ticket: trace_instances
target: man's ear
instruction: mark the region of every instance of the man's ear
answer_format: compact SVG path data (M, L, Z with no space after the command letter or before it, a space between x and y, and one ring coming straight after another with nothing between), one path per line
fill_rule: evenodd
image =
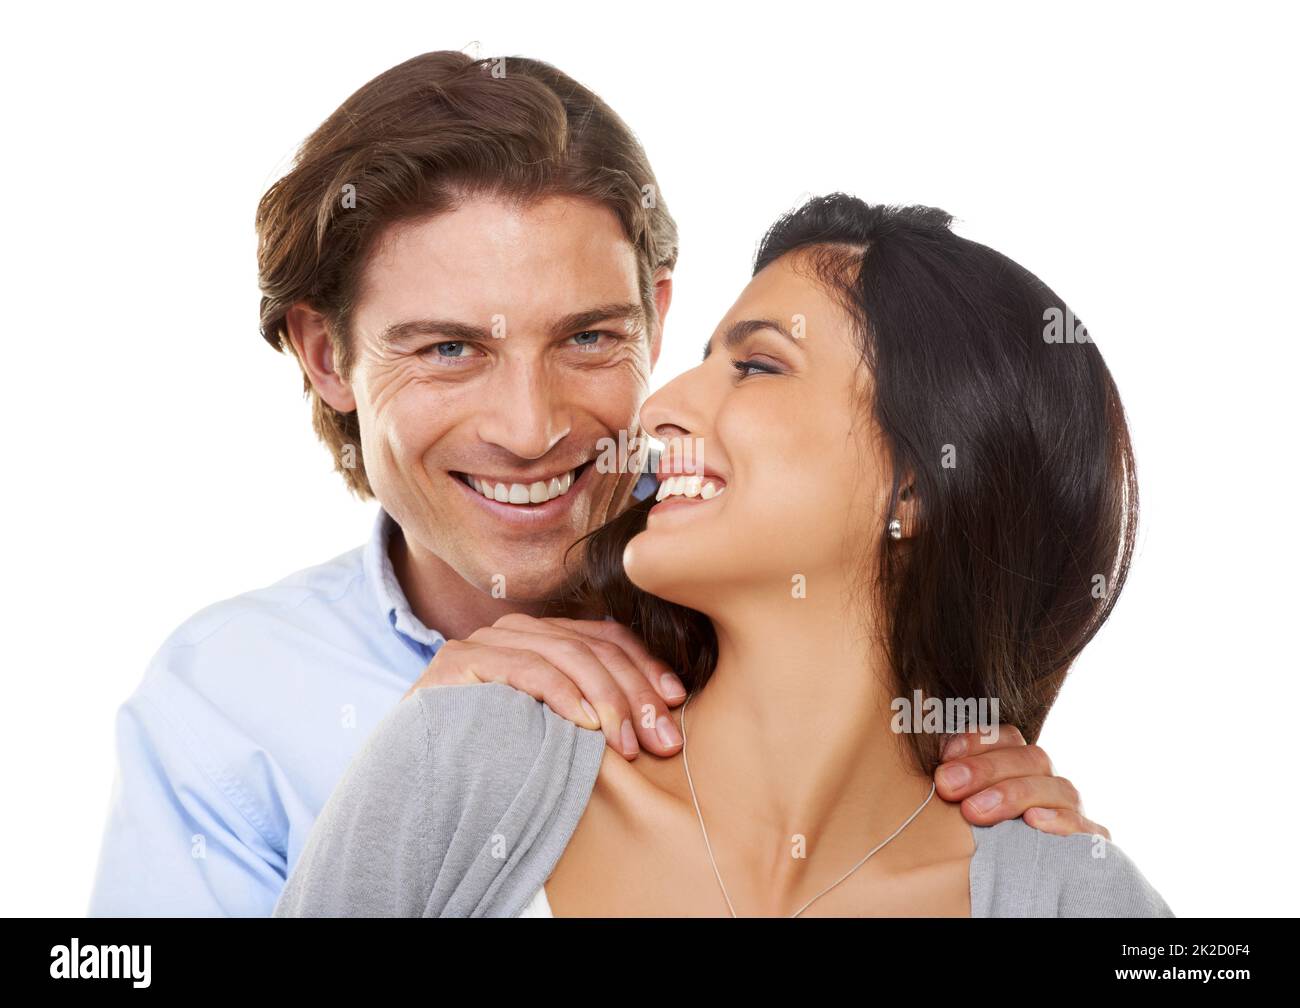
M657 362L661 349L664 324L672 300L673 284L671 269L662 267L654 273L654 295L657 317L657 324L652 335L650 350L651 369Z
M356 400L350 386L337 371L333 344L325 317L305 302L298 302L288 310L285 320L289 340L316 391L327 404L339 413L350 413L356 409Z

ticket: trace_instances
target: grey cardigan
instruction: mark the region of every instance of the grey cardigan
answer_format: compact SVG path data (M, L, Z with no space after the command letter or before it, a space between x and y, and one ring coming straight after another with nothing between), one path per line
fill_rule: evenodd
M527 695L501 684L421 688L386 715L359 751L325 805L275 907L274 916L517 916L553 871L587 804L603 757L604 735L573 725ZM973 829L976 847L969 870L971 907L973 917L1173 916L1167 905L1120 849L1082 834L1064 837L1040 833L1019 819Z

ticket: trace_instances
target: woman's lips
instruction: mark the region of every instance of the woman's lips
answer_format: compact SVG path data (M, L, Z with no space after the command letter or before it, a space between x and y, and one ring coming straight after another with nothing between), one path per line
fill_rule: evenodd
M668 476L661 483L656 496L657 503L652 506L647 515L661 514L667 511L682 511L706 506L710 502L716 500L725 492L727 485L725 480L715 474Z
M677 497L692 499L710 500L722 494L726 488L726 482L720 477L713 474L705 475L682 475L668 476L661 482L655 499L661 502L667 499Z

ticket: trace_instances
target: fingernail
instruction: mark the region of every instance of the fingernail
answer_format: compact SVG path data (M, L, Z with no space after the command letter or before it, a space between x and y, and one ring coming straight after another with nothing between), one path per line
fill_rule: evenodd
M625 719L622 724L621 733L621 742L622 750L625 755L631 755L639 752L639 742L632 724L630 720Z
M961 757L966 753L967 747L967 740L965 736L956 736L948 742L943 755L944 760L948 760Z
M674 675L670 673L663 673L660 680L662 695L667 699L677 699L685 696L685 690L683 685L679 679Z
M980 813L986 813L991 811L1001 803L1001 796L999 792L995 790L988 790L980 793L970 799L973 808Z
M656 722L657 734L662 744L666 747L675 747L681 744L681 737L673 721L665 715L661 715Z
M598 728L600 724L600 720L597 714L590 704L584 698L580 700L581 706L588 717Z
M957 764L950 766L942 766L937 771L941 782L949 789L958 789L970 783L972 775L968 767L963 764Z
M1048 808L1033 808L1034 818L1041 819L1054 819L1057 815L1057 810Z

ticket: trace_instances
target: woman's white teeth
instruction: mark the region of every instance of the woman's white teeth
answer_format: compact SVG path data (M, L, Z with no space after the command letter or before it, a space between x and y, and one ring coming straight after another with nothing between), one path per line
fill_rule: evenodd
M483 496L491 500L518 505L544 503L567 492L573 483L574 473L571 471L560 477L553 477L549 482L537 481L530 484L492 482L475 476L465 476L466 482Z
M681 496L708 500L723 493L726 485L718 485L703 476L670 476L660 484L656 497L656 501L661 501L670 496Z

